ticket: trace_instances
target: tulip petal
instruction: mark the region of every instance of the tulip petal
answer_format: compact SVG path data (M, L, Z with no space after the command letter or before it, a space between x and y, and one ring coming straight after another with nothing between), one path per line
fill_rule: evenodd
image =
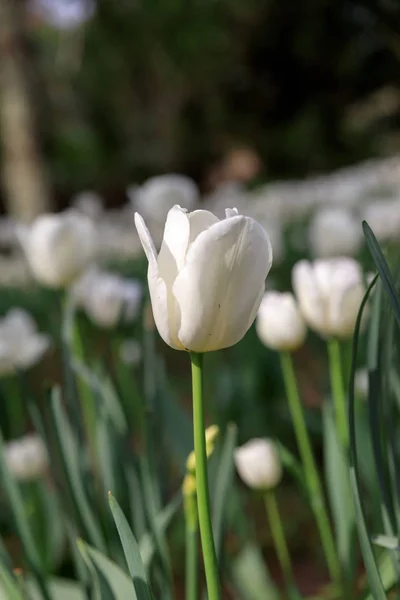
M256 315L264 290L265 280L272 263L272 250L268 236L261 226L250 217L236 216L216 223L201 233L190 247L186 257L185 267L179 274L173 287L173 292L181 310L181 323L178 335L180 341L187 349L200 352L209 351L231 346L242 338L250 326Z
M158 264L159 274L166 282L171 279L171 286L178 272L184 266L185 258L189 242L190 232L189 215L186 210L177 205L169 210L166 220L162 244L158 258ZM170 287L167 282L167 287Z
M353 333L358 314L359 309L365 293L365 288L362 281L348 287L342 294L339 300L332 309L330 317L332 329L334 335L345 338L350 337Z
M137 212L135 215L135 224L144 250L148 260L148 282L151 301L154 319L159 333L162 338L167 344L176 349L183 350L182 346L177 338L173 333L170 328L168 306L168 298L166 282L160 277L159 278L157 255L153 241L142 217Z
M236 216L239 214L237 208L226 208L225 211L226 219Z
M157 254L152 237L143 219L139 213L135 213L134 219L136 228L143 248L147 258L149 264L153 268L157 268Z
M324 331L326 328L326 319L324 303L320 293L319 285L314 274L314 270L310 262L306 260L301 260L293 266L292 277L292 285L302 313L305 319L310 326L318 331ZM319 277L323 282L323 276Z
M206 230L214 224L219 222L219 218L209 211L203 210L197 210L189 214L190 226L190 238L189 243L192 244L199 234Z

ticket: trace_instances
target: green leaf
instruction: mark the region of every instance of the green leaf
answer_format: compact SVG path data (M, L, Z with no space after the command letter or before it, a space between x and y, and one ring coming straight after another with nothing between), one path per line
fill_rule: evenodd
M363 556L369 582L374 600L387 600L376 560L368 533L365 514L365 510L361 499L360 476L358 467L357 446L357 440L355 418L355 403L354 384L357 361L358 342L359 338L362 315L371 291L377 280L377 275L368 288L360 307L355 327L353 342L353 350L349 389L349 421L350 443L350 476L355 506L356 521L362 554Z
M218 560L221 558L224 517L227 498L232 482L234 471L233 453L237 442L237 427L233 424L228 424L223 447L215 479L215 491L213 495L213 529L214 539Z
M25 509L24 504L19 487L14 479L9 472L5 458L4 451L4 445L2 436L0 431L0 469L2 484L5 491L13 515L18 536L21 541L23 548L31 567L40 572L41 561L29 524L29 519Z
M284 470L289 472L292 476L301 490L303 491L305 497L308 497L308 490L305 481L304 470L301 464L296 456L287 448L283 444L277 440L275 440L275 445L278 451L280 459L284 468Z
M372 537L371 540L373 544L380 546L389 550L400 550L399 540L397 537L393 536L379 534Z
M51 405L53 421L60 452L70 490L83 526L89 538L94 545L104 551L106 547L102 532L97 523L86 495L80 472L79 461L78 446L75 439L61 402L60 389L54 388L52 394Z
M0 561L0 600L24 600L22 594L14 577L8 569Z
M149 572L150 567L156 551L156 546L154 536L149 531L142 536L139 542L139 548L143 563L147 572ZM181 495L174 497L169 503L156 517L157 525L158 529L164 532L170 523L181 504Z
M240 600L279 600L279 595L274 584L270 578L266 568L265 562L258 548L254 543L248 542L234 559L232 565L232 576L235 584L238 589Z
M52 600L86 600L87 598L82 589L82 586L76 582L60 578L53 578L49 580L49 588ZM29 580L26 585L29 595L29 600L44 600L36 585L32 580Z
M78 540L78 547L86 561L94 566L100 585L97 586L97 592L99 600L138 600L134 587L130 578L115 564L103 554L87 544L82 540Z
M338 439L331 403L325 402L323 408L324 453L326 481L330 504L335 526L336 542L341 566L346 575L347 581L351 582L354 576L356 555L354 551L355 519L349 476L349 468L347 458Z
M138 600L151 600L151 595L146 578L145 570L140 553L139 547L124 514L115 498L109 492L109 503L120 538L129 570L136 592Z
M362 225L367 244L382 282L386 294L393 309L398 324L400 327L400 304L395 285L389 267L377 240L373 232L367 222L363 221Z

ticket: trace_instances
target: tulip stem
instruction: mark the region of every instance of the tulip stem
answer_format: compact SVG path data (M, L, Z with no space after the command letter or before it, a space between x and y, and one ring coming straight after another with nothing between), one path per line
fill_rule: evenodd
M341 581L341 570L325 500L322 486L312 448L306 425L302 406L298 391L295 372L291 355L287 352L282 352L280 356L284 382L299 451L303 465L310 502L316 521L329 572L334 582L340 585Z
M336 423L338 437L341 441L345 450L347 451L349 444L349 433L347 417L346 397L344 387L341 359L340 342L336 339L331 339L328 343L329 365L331 385Z
M282 522L279 511L275 491L273 490L267 490L264 496L265 505L271 531L277 555L283 574L286 588L289 592L294 586L294 578L292 565Z
M198 511L201 541L207 586L209 600L220 600L221 596L219 579L218 566L213 536L208 485L205 428L203 390L203 354L191 352L193 403L193 412L194 444L196 463L196 486Z

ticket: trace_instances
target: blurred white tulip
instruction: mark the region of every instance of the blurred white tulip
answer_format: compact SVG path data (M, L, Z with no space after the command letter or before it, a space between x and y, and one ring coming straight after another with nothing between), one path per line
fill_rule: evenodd
M365 292L365 288L362 271L359 263L355 259L342 257L335 259L319 259L312 263L306 260L299 261L294 267L292 273L292 279L293 287L299 303L300 308L306 321L313 330L326 337L348 338L352 336L361 302Z
M143 294L142 284L136 280L124 278L116 274L96 269L91 269L82 276L74 285L71 291L77 305L83 308L91 320L100 327L109 328L115 327L119 321L133 321L138 314Z
M5 446L5 460L8 468L11 473L17 480L24 481L34 480L41 477L47 470L49 461L47 451L42 439L36 434L30 434L7 443Z
M226 209L226 219L220 221L212 212L200 210L189 213L179 206L174 206L169 212L166 221L162 246L158 255L149 232L141 216L135 215L136 226L149 263L148 280L155 323L163 340L175 349L205 352L229 347L241 340L255 319L265 288L265 280L272 263L272 249L268 236L261 226L251 218L238 215L237 209Z
M309 230L309 242L313 256L320 258L324 258L342 256L353 256L357 253L361 246L363 241L363 236L361 223L361 219L355 217L351 212L344 208L323 208L317 212L312 221Z
M234 457L236 468L240 477L250 488L263 491L275 488L280 482L283 475L283 471L279 455L273 441L267 439L255 438L235 450Z
M29 368L39 362L43 355L48 349L50 345L50 339L47 335L38 333L35 322L27 312L19 308L12 308L3 319L0 319L0 375L8 375L20 370L24 370Z
M134 204L137 211L145 218L160 222L164 222L168 212L173 206L178 204L188 210L193 210L198 202L199 198L199 191L194 181L186 176L175 174L170 174L151 178L148 180L134 192Z
M281 293L274 291L267 291L264 296L261 302L256 321L256 331L262 343L268 347L278 351L293 351L302 346L306 338L307 330L305 322L293 294L289 293Z
M71 211L57 214L46 214L38 217L31 226L20 228L20 240L32 272L37 281L46 286L54 288L59 288L67 286L82 272L93 259L96 253L97 239L95 227L89 218Z

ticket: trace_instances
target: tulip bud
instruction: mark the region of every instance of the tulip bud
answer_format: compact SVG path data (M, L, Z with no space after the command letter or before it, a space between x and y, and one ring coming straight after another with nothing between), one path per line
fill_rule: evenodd
M306 321L313 330L326 337L348 338L352 336L360 306L365 293L365 288L361 268L358 262L351 258L340 257L335 259L317 260L312 263L306 260L299 261L294 267L292 273L293 287L299 303L300 308Z
M32 272L37 281L46 286L53 288L59 288L67 286L82 272L93 258L96 250L96 237L94 225L87 217L69 211L58 214L47 214L38 217L31 226L20 231L20 239Z
M226 209L226 219L221 221L210 212L201 209L189 214L179 206L174 206L168 213L161 250L157 256L152 238L141 216L136 213L135 220L138 233L149 262L148 280L155 323L161 336L172 348L197 352L213 351L231 346L241 340L255 319L265 288L265 280L272 263L272 250L268 236L261 226L251 218L238 215L237 209Z
M46 470L48 466L48 456L45 445L40 437L35 434L31 434L10 442L5 445L5 458L8 469L15 478L21 481L25 481L39 478Z
M219 427L216 425L212 425L205 430L206 445L206 453L208 459L211 456L214 450L216 440L219 434ZM189 455L187 459L186 466L188 473L195 474L196 466L196 460L194 450Z
M274 443L270 440L258 438L254 438L242 446L236 449L234 457L237 470L242 480L251 488L264 491L276 487L280 482L283 475L283 471L278 452Z
M0 375L8 375L14 373L19 370L27 369L37 363L50 346L50 340L49 336L37 332L36 324L29 313L20 308L12 308L3 319L0 319Z
M279 351L293 351L297 349L304 343L307 331L303 317L298 307L294 296L290 293L281 293L273 291L267 291L262 300L256 321L256 330L260 339L266 346Z

